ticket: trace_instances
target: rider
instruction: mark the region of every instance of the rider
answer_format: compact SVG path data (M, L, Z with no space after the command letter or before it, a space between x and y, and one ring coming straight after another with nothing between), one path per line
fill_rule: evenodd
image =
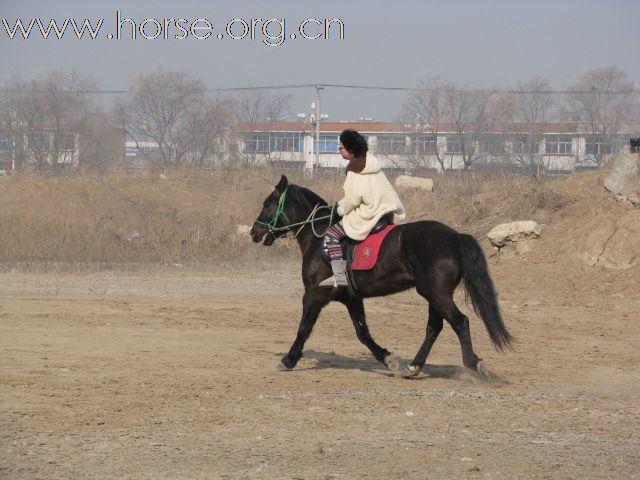
M319 286L348 286L346 275L346 262L343 258L340 242L345 236L358 241L364 240L382 216L388 213L393 213L393 223L401 223L407 218L403 204L384 173L377 159L371 155L367 156L368 147L367 140L358 131L347 129L342 132L339 138L339 148L342 158L349 161L346 170L346 179L343 187L345 196L337 202L337 212L343 219L330 227L324 238L331 262L333 276L321 281Z

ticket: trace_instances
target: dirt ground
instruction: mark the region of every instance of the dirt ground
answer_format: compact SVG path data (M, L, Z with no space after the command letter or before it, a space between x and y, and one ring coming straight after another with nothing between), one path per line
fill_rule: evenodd
M138 272L50 273L0 273L1 431L0 477L10 479L185 479L472 478L640 478L639 393L640 299L616 288L620 278L637 286L637 272L594 271L586 284L573 276L574 289L557 289L553 265L529 263L527 281L511 259L490 262L506 322L517 340L515 350L502 355L492 350L480 320L472 317L473 344L494 375L492 382L483 380L462 369L459 347L453 331L446 326L421 377L410 381L391 375L357 340L346 311L338 305L325 308L297 369L286 373L276 369L279 359L293 340L300 312L301 289L297 264L290 262L274 271L259 267L203 271L164 268ZM414 292L365 301L373 337L407 361L412 358L423 337L427 306ZM537 277L537 290L529 289Z
M544 224L542 236L520 252L506 250L488 258L506 325L516 338L514 350L501 354L493 350L483 326L458 291L457 302L470 317L474 347L493 375L488 381L462 368L459 343L447 325L431 353L424 373L412 381L393 375L358 342L345 308L330 304L322 313L296 370L282 373L276 366L293 341L301 312L302 285L295 254L268 263L264 252L238 266L115 267L107 271L68 268L32 269L6 267L0 273L0 479L132 479L458 479L640 479L640 373L639 210L616 201L601 189L602 174L572 177L559 186L573 199L559 210L547 207L535 215ZM364 301L373 338L408 362L422 343L428 306L413 290L397 295ZM503 216L499 211L473 227L475 235ZM246 241L246 251L268 248ZM485 238L480 240L487 254L493 254ZM465 217L451 217L457 227Z

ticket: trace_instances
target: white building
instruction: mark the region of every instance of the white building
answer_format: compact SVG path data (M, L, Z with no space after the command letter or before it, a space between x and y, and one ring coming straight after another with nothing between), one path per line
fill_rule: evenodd
M418 128L414 125L373 121L359 122L325 122L321 124L319 140L316 145L315 131L304 123L292 121L274 121L265 123L239 124L234 128L238 141L238 151L250 158L256 163L267 163L284 167L316 169L345 167L338 150L338 136L346 128L357 130L368 139L370 151L378 157L384 167L406 170L421 169L443 170L462 169L468 164L475 168L506 164L526 166L539 165L547 171L567 172L582 168L597 168L596 153L615 154L622 144L628 142L628 135L622 135L612 141L604 142L580 132L577 124L555 123L513 126L486 132L459 132L450 124L439 125L437 131L432 128Z

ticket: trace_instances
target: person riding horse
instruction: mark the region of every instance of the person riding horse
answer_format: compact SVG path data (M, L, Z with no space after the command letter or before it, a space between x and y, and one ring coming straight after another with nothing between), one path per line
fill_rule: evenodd
M458 309L453 294L462 282L474 309L485 326L491 341L499 352L511 347L513 338L503 322L494 286L482 248L475 238L434 220L422 220L399 225L388 232L374 268L352 272L359 291L355 294L348 288L327 288L319 286L320 280L328 276L329 268L323 257L323 232L334 221L334 215L316 218L319 208L329 208L326 201L309 189L291 183L283 174L279 182L263 201L261 210L250 231L252 241L271 247L277 239L293 231L301 252L303 293L302 300L302 313L295 338L287 354L283 356L278 368L292 370L302 357L304 347L323 308L334 300L346 306L359 339L371 352L376 359L392 371L408 377L417 377L424 367L428 356L443 327L444 319L450 324L459 339L464 366L486 376L490 375L485 365L473 350L468 317ZM364 304L365 299L413 289L428 302L428 318L425 338L411 363L403 368L401 360L373 339L367 325ZM351 182L357 178L375 185L378 174L362 174L373 166L370 156L358 177L350 171L345 187L345 198L340 208L345 215L343 231L358 226L362 221L349 216L349 212L360 209L364 213L370 201L366 191L358 201L350 200ZM350 161L364 157L365 151L348 156L344 157ZM342 146L355 150L346 137ZM380 212L376 210L370 225ZM403 208L397 217L403 218ZM346 219L354 218L353 225Z
M330 259L333 276L320 282L318 286L347 286L346 268L348 263L344 259L340 241L346 237L359 241L364 240L380 218L388 214L393 216L393 223L403 223L406 218L406 211L400 199L382 170L380 164L374 156L367 156L368 146L366 138L357 131L348 129L342 132L339 138L339 148L342 158L349 161L346 170L346 179L344 183L344 197L337 202L337 214L343 218L327 230L324 240Z

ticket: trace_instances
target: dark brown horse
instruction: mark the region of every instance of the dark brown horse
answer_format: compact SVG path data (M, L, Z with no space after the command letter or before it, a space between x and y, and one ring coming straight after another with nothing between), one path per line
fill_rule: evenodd
M296 338L287 354L281 359L281 368L293 369L302 356L302 350L323 307L332 301L338 301L346 306L354 325L359 340L368 347L376 359L395 372L401 369L399 359L374 341L369 332L365 318L363 298L387 295L414 287L428 302L428 318L425 340L411 363L401 373L405 376L417 376L424 366L427 357L443 326L443 319L447 320L457 335L461 344L463 363L466 367L487 374L481 360L473 351L468 319L457 307L453 298L456 287L462 281L477 313L484 323L493 345L500 351L510 346L512 339L502 320L493 284L488 272L486 260L478 243L472 236L462 234L437 221L423 221L404 224L393 229L385 239L377 264L372 270L352 272L359 289L357 297L345 287L334 288L317 286L319 282L331 274L331 269L322 256L322 238L316 232L323 232L335 218L315 218L316 209L327 205L323 199L308 189L288 183L287 178L283 175L275 190L266 197L262 209L251 230L252 240L270 246L279 237L294 230L302 253L302 276L305 288L302 315Z

